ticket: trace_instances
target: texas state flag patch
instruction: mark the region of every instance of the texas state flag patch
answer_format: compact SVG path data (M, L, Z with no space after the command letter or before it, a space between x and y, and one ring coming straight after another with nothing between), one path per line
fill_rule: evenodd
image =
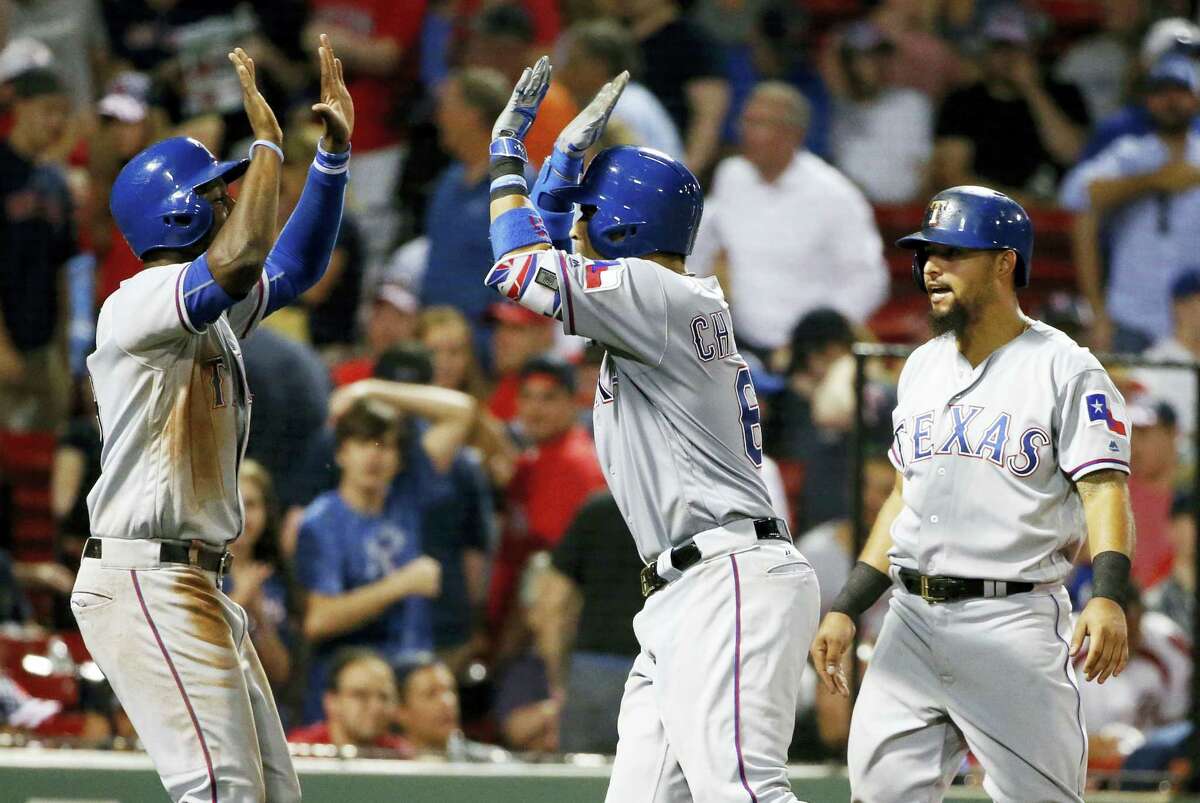
M616 289L620 286L624 267L619 261L587 261L585 265L585 272L584 293L598 292Z
M1108 430L1122 436L1127 436L1127 429L1125 423L1115 418L1109 407L1106 395L1102 393L1097 393L1086 396L1086 404L1088 412L1089 425L1104 424Z

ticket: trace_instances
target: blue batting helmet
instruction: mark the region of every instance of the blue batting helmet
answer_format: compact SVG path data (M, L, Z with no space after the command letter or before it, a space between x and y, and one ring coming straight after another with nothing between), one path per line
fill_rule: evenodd
M630 146L619 146L604 150L590 163L580 186L563 188L552 192L556 197L582 205L595 206L597 210L588 223L588 236L594 250L606 259L643 256L658 251L688 256L692 251L703 208L703 195L698 181L688 168L674 158L654 149Z
M133 157L118 174L110 194L110 208L114 219L133 252L141 258L154 249L182 249L198 243L209 231L213 222L213 207L195 190L221 177L228 183L240 177L249 166L249 159L220 162L197 140L186 137L173 137L154 144Z
M921 229L897 241L897 247L915 250L913 262L913 277L919 289L925 290L923 270L926 259L925 246L931 244L967 249L990 250L1013 250L1017 256L1013 282L1016 287L1026 287L1030 279L1034 235L1032 224L1026 211L1013 199L999 192L981 186L959 186L942 191L933 198L926 209Z

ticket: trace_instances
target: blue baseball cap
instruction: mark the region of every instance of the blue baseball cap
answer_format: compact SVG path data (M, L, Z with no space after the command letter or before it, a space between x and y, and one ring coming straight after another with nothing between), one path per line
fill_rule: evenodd
M1180 273L1172 282L1170 289L1170 294L1173 301L1177 301L1182 298L1200 294L1200 268L1190 268Z
M1148 83L1150 91L1172 86L1185 88L1194 93L1200 94L1200 75L1198 75L1196 63L1188 56L1177 54L1170 54L1158 60L1151 70L1148 76Z

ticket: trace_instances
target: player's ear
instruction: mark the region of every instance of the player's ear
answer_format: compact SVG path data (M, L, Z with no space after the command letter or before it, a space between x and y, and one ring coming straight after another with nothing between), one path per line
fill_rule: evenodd
M1017 256L1015 251L1010 249L1001 251L996 256L994 267L997 278L1007 281L1011 281L1016 268Z

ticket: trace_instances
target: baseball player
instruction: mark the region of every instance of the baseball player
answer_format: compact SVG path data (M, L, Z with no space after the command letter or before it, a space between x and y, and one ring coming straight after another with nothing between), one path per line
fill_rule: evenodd
M607 797L610 803L794 801L785 769L800 679L818 618L819 594L814 571L792 544L785 522L776 517L760 473L763 459L758 407L749 369L738 352L727 305L717 280L685 273L702 210L701 188L685 166L659 151L627 146L603 150L582 173L582 155L596 142L629 74L608 83L560 136L530 195L524 183L525 153L522 140L549 85L550 67L544 58L524 74L493 130L491 236L497 261L485 281L507 298L561 322L566 333L591 338L605 346L593 411L598 455L611 489L646 565L641 574L645 605L633 622L641 648L627 682L618 722L619 742ZM573 204L583 215L572 225Z
M997 801L1082 801L1088 750L1072 656L1090 639L1084 675L1100 682L1121 672L1129 656L1122 604L1129 581L1133 529L1127 489L1130 437L1123 399L1096 358L1057 330L1023 315L1015 292L1030 279L1033 231L1026 212L1007 195L967 185L946 190L931 199L920 231L898 241L898 246L914 250L913 277L930 299L930 318L935 337L911 354L900 377L890 458L897 472L894 490L877 517L864 550L818 632L811 651L816 669L830 692L849 693L840 666L854 635L855 619L892 585L895 589L852 715L847 758L854 801L940 801L969 747L986 772L985 791ZM1069 597L1061 584L1086 536L1093 560L1096 593L1072 627Z
M266 317L319 281L330 259L340 224L355 112L328 38L321 37L321 100L312 108L323 119L324 133L298 206L273 245L282 158L282 135L273 113L255 86L255 64L240 48L231 53L255 139L248 160L219 162L197 141L180 137L159 142L134 157L115 179L110 201L113 217L145 268L105 300L98 318L96 350L87 358L103 434L102 473L88 497L92 530L70 602L85 642L125 709L172 799L179 801L296 801L300 791L268 682L247 632L246 613L219 589L229 562L228 543L239 536L244 522L237 478L250 424L251 401L238 344ZM243 179L237 204L228 195L228 183Z

